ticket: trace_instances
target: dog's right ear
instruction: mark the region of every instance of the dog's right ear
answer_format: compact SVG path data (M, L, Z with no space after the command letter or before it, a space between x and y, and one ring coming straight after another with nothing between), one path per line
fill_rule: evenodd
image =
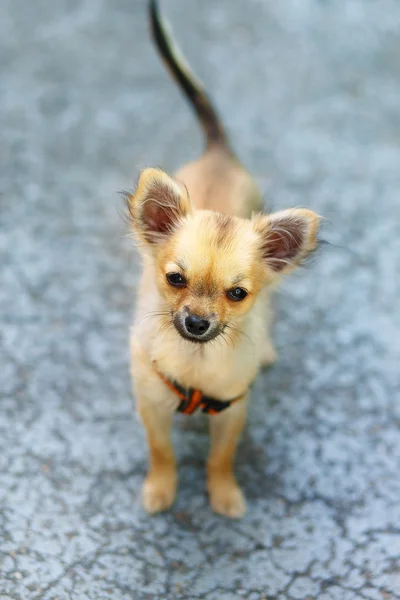
M166 241L179 226L184 218L192 212L190 201L186 190L179 183L164 172L158 169L149 168L142 171L135 192L128 195L126 199L130 222L132 227L141 240L151 245L160 244Z

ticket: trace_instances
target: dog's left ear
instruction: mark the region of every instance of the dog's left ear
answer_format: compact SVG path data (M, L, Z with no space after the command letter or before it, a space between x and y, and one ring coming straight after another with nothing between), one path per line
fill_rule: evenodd
M299 265L306 256L318 246L317 236L320 218L317 214L310 210L304 209L289 209L266 216L257 215L254 219L254 227L259 236L259 247L262 256L270 270L276 275L284 273Z
M192 210L189 198L186 189L163 171L158 169L149 168L142 171L135 192L127 196L127 204L131 225L139 237L148 244L153 245L160 244L166 241L179 226L182 221Z

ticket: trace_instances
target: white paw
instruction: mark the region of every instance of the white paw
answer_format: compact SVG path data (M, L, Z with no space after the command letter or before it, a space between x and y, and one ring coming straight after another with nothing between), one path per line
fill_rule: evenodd
M148 475L143 485L142 494L142 499L144 508L149 514L153 514L164 511L170 508L174 501L176 494L176 484L175 477L166 478L165 476L160 477L155 475Z
M219 514L233 519L237 519L243 517L246 511L246 502L243 494L238 484L234 481L220 482L217 484L210 485L210 501L212 509Z

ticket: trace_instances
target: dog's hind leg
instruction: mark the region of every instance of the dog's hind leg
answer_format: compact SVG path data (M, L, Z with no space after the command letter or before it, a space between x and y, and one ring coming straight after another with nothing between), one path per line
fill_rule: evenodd
M261 367L265 368L270 366L275 363L278 357L277 353L274 346L272 339L272 334L271 330L272 326L272 321L273 313L271 305L271 299L269 295L265 299L265 333L263 338L261 342Z

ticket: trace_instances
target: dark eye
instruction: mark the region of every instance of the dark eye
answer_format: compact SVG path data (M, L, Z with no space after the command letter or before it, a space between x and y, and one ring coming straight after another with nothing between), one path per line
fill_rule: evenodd
M237 301L242 301L248 294L246 290L242 288L238 287L232 289L227 292L227 295L230 300Z
M186 286L186 280L178 273L170 273L166 275L167 280L172 286L181 288Z

